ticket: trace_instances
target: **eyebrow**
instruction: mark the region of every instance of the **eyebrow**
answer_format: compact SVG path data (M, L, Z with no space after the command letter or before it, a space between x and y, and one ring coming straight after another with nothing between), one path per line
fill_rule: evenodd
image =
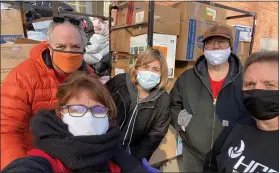
M70 46L73 46L71 47L76 46L81 47L81 44L75 44Z
M266 84L275 83L279 83L277 81L273 80L261 80L261 82Z
M158 67L153 67L153 69L160 70L160 68Z
M60 43L56 43L55 46L65 46L65 44Z
M59 43L55 44L55 46L65 46L67 45L62 43ZM71 47L76 46L82 47L81 46L81 44L74 44L72 45L71 43Z

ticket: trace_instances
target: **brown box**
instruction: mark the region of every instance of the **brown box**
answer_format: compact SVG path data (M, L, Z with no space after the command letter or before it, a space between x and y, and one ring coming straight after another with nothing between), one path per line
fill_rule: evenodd
M153 154L149 161L149 162L151 165L163 162L177 157L177 136L178 134L174 127L173 127L170 125L168 130L165 136L161 142L159 146Z
M117 26L126 25L126 21L127 17L128 8L120 7L119 8L117 11L117 15L116 24Z
M112 77L120 73L125 73L129 72L130 66L130 59L129 55L124 55L118 54L112 64L112 73L111 75Z
M238 57L239 57L242 64L244 65L246 61L249 56L249 53L245 53L243 54L239 54Z
M112 51L121 52L129 53L130 51L130 37L132 36L130 32L125 29L121 29L121 30L112 31L111 34L111 45Z
M209 28L213 26L219 24L216 22L214 22L202 20L195 18L184 18L186 19L182 19L180 28L181 32L180 36L178 36L177 43L176 56L176 60L187 61L196 61L197 58L203 54L203 45L202 41L204 32Z
M1 83L12 69L28 58L29 58L29 54L30 50L37 44L2 44L1 47Z
M11 9L9 10L1 10L1 44L7 43L10 42L12 43L17 39L15 38L24 37L24 33L23 28L21 14L19 10L15 9Z
M166 6L155 5L154 18L154 33L168 34L171 35L179 35L180 33L180 12L179 10L172 7ZM140 2L135 2L132 20L132 24L135 24L143 22L148 22L149 5L148 3ZM145 34L147 34L148 30L147 25L143 25L132 29L132 35L135 36Z
M175 77L178 78L179 78L182 73L187 70L193 68L193 67L195 63L194 61L176 61L175 66Z
M246 42L242 41L238 43L238 55L243 54L249 53L250 47L250 43L252 42Z
M198 57L200 57L203 53L203 44L202 42L205 31L215 25L219 25L221 23L211 21L201 20L203 19L191 18L187 18L182 20L181 25L181 33L179 37L178 35L176 54L176 60L185 61L196 61ZM233 44L232 42L233 49L233 53L238 47L239 35L237 34L238 30L232 27L233 39Z
M173 7L180 10L180 16L181 20L187 18L194 18L201 19L209 21L215 21L221 23L226 24L227 10L215 7L200 3L194 2L187 2L181 1L172 5Z

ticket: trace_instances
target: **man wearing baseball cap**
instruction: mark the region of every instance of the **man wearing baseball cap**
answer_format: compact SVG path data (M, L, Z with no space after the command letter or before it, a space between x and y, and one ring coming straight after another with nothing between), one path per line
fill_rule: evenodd
M178 159L180 172L202 172L207 159L205 158L211 158L213 146L220 148L225 139L220 136L223 135L227 136L233 126L245 115L247 115L246 109L243 105L241 96L242 80L242 66L238 57L232 53L233 38L232 31L229 27L221 25L216 25L205 32L203 41L204 51L204 55L200 56L192 69L186 70L177 80L171 92L171 124L178 130L183 142L183 159Z

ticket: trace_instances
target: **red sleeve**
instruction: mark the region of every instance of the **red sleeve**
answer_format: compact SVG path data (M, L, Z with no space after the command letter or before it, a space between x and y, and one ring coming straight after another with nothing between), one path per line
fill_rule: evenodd
M111 161L109 161L109 167L111 172L114 173L120 173L121 171L120 167L113 162Z

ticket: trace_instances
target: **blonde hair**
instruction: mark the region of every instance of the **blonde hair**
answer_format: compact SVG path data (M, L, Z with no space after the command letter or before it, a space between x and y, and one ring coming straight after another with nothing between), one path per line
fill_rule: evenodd
M134 65L130 70L130 77L133 83L137 85L137 75L136 70L140 67L144 65L146 65L156 60L159 60L160 62L160 69L161 77L160 82L156 88L159 89L166 89L168 82L168 68L167 63L163 54L159 50L155 49L151 49L151 50L142 51L137 57Z

